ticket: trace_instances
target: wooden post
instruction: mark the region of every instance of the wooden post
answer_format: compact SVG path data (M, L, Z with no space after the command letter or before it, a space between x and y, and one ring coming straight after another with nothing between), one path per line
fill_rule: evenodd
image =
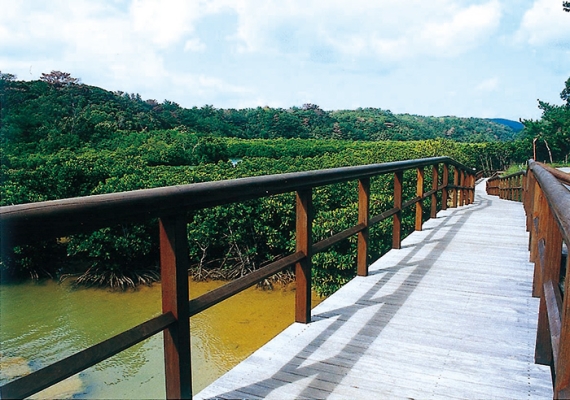
M403 171L397 171L394 175L394 208L399 210L394 214L393 219L393 238L392 249L401 249L401 231L402 209L402 193Z
M442 183L443 187L442 192L442 210L447 210L448 194L449 172L449 168L447 164L443 164L443 172Z
M300 261L296 263L296 291L295 322L308 323L311 321L311 257L312 235L312 189L310 188L296 192L296 252L302 251L306 257Z
M165 363L166 395L168 399L192 398L191 373L189 302L188 271L189 265L189 258L186 225L186 221L179 217L167 217L159 219L160 241L160 253L162 300L162 307L163 313L171 312L178 321L164 331L164 351Z
M453 208L457 207L458 195L458 191L457 186L459 186L459 172L458 168L454 165L454 186L455 186L453 190L452 201L451 208Z
M439 173L438 169L439 167L437 164L432 166L432 190L437 190L439 183ZM434 192L431 197L431 203L430 218L436 218L438 209L437 204L437 192Z
M368 226L369 220L370 183L370 178L363 178L359 180L358 190L359 192L359 210L358 223L365 226L364 230L358 233L358 242L357 265L357 272L358 276L368 276L368 246L369 230Z
M473 204L474 203L475 187L476 183L476 179L475 175L469 175L469 185L468 194L469 204Z
M465 201L465 191L463 187L464 187L465 183L465 173L462 169L460 172L459 170L459 184L461 187L459 190L459 206L463 206Z
M542 190L535 178L534 181L534 185L535 187L533 191L534 195L533 202L533 209L531 215L531 225L530 248L530 262L534 262L533 286L532 297L541 297L543 288L542 279L538 257L539 223L540 225L541 211L541 204L543 200L543 195Z
M570 325L570 304L569 295L564 296L561 316L562 322L560 338L560 342L556 379L554 398L570 398ZM567 278L564 283L565 293L570 293L570 280L567 274ZM567 257L566 264L566 271L570 271L570 257Z
M422 166L421 168L417 168L417 185L416 196L421 199L416 203L415 214L415 231L422 231L423 217L423 206L424 184L424 170Z
M547 202L545 196L541 196L540 203L540 213L538 241L544 241L544 258L538 254L536 263L539 267L541 278L541 285L547 282L552 282L553 286L557 286L560 274L561 257L562 249L562 238L557 224ZM544 288L539 295L541 295L539 313L539 319L537 329L537 340L535 352L535 362L539 364L548 365L552 362L552 358L551 333L549 328L548 315L546 308L546 302ZM558 376L556 381L558 384Z
M526 230L530 233L529 238L529 251L530 249L531 238L534 231L531 228L532 224L534 205L533 207L534 199L534 192L536 183L535 180L534 175L531 170L528 170L525 181L525 201L524 203L526 211Z

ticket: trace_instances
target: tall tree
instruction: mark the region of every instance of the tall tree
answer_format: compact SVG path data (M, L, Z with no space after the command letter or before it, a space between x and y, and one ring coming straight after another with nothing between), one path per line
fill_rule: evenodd
M53 71L53 69L50 73L46 74L47 73L42 73L40 80L44 81L55 86L64 86L72 84L76 84L80 83L80 79L72 77L70 73L58 71Z

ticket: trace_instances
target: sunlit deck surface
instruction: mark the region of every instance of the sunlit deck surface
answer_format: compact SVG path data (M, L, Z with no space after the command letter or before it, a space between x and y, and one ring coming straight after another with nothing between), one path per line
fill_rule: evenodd
M550 369L533 363L539 300L531 297L533 268L529 258L524 212L521 204L486 195L481 184L477 188L474 204L440 212L437 218L425 223L423 231L414 233L403 241L401 250L392 250L372 265L369 277L357 277L313 310L313 322L307 325L295 323L240 364L198 394L194 398L414 398L418 399L439 398L491 399L552 398Z

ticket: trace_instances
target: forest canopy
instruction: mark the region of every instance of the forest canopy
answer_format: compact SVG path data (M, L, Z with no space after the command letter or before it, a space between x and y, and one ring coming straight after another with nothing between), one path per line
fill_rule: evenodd
M0 72L0 205L6 205L250 176L357 165L434 156L449 156L475 169L491 173L532 157L533 142L540 160L564 160L568 155L569 106L570 78L560 97L566 102L560 106L539 102L543 115L540 120L523 121L525 128L522 132L514 121L493 121L479 118L427 117L405 114L399 115L378 108L326 111L313 103L287 109L263 107L247 109L219 109L209 105L187 109L171 101L143 100L140 95L106 90L85 84L66 73L53 71L38 81L20 81L12 74ZM75 276L76 281L87 285L134 286L159 279L156 220L145 224L111 227L86 235L80 235L3 252L0 268L3 279ZM193 213L188 229L192 274L197 278L235 278L289 253L294 247L293 195L282 195ZM332 186L315 191L316 222L313 234L316 241L352 225L357 215L355 193L348 184ZM322 294L330 294L355 274L355 242L350 240L314 257L313 276L316 290ZM370 234L375 238L371 256L377 257L389 248L390 227L381 224ZM391 203L389 181L379 179L375 184L374 205L380 210ZM413 229L413 215L404 215L404 230Z

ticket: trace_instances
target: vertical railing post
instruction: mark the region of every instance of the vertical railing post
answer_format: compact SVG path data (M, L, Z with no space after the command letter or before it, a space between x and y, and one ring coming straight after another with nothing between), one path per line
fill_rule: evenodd
M438 209L437 204L437 191L439 184L439 173L438 168L440 167L436 164L432 166L432 188L435 192L432 194L431 199L431 203L430 218L436 218Z
M394 206L398 211L394 214L393 219L393 238L392 249L401 249L401 233L402 211L402 195L403 171L397 171L394 175Z
M460 172L459 170L459 186L462 186L459 190L459 207L464 206L465 204L465 171L461 170Z
M570 315L570 296L564 296L561 315L562 322L561 327L559 350L556 379L556 385L554 394L554 398L570 398ZM564 293L570 293L570 279L567 274L564 284ZM566 271L570 271L570 257L567 256L566 261ZM566 243L568 247L570 243Z
M540 295L539 317L537 329L537 340L535 352L535 361L540 364L549 365L553 360L552 356L551 333L549 326L549 320L546 303L544 287L545 283L551 282L553 286L557 286L559 282L562 247L562 237L556 222L548 204L547 198L543 195L540 199L539 210L539 228L537 238L539 244L538 249L538 254L535 262L539 267L542 289ZM555 354L554 359L558 358L558 354ZM558 378L556 382L558 385Z
M524 202L526 213L526 228L527 232L530 232L529 239L529 251L533 232L531 228L532 224L533 216L532 217L534 207L533 206L534 200L535 180L534 175L530 169L527 172L525 179L525 202Z
M370 185L370 178L361 178L358 184L359 200L358 207L359 213L358 220L358 224L362 224L366 227L358 233L357 271L358 276L368 276L368 248L369 230L368 226L369 222Z
M538 228L535 236L536 244L536 251L534 255L534 259L535 266L534 270L533 295L540 298L538 319L535 350L535 363L545 365L551 365L552 361L552 349L550 337L550 333L547 309L543 288L544 270L541 266L539 254L539 244L540 238L544 233L544 225L546 221L544 207L548 207L546 199L541 193L536 202L537 209L535 210L538 220Z
M517 177L510 177L509 181L510 187L510 192L509 196L511 201L515 200L515 191L518 189L515 189L517 181Z
M472 175L469 173L467 173L466 178L466 187L467 185L466 192L466 205L472 204L471 196L472 194L472 190L471 190L473 183L473 175Z
M474 174L472 176L471 174L467 176L469 177L468 181L469 183L468 196L468 204L473 204L474 202L475 187L476 183L476 178Z
M192 398L191 375L190 332L189 309L189 293L188 278L189 258L186 225L186 221L180 217L166 217L159 220L160 242L160 255L162 298L162 307L163 313L171 312L177 321L164 331L164 347L166 390L166 397L169 399Z
M452 198L451 208L453 208L457 207L458 196L459 176L459 171L457 167L458 166L454 166L454 180L453 178L454 186Z
M417 186L416 195L420 200L416 203L415 212L415 231L422 231L423 219L423 206L424 184L424 169L425 168L421 167L417 169Z
M530 247L530 256L529 261L534 263L533 286L532 297L540 297L543 289L541 272L539 266L538 254L539 228L541 213L541 202L543 199L543 194L538 182L534 178L533 201L533 208L531 214L531 224Z
M296 251L305 253L305 258L296 263L296 293L295 316L295 322L308 323L311 321L311 268L312 226L312 188L300 190L296 194Z
M446 210L447 208L448 196L449 191L448 187L449 181L449 169L448 164L443 163L443 168L442 187L443 185L442 194L442 210Z

